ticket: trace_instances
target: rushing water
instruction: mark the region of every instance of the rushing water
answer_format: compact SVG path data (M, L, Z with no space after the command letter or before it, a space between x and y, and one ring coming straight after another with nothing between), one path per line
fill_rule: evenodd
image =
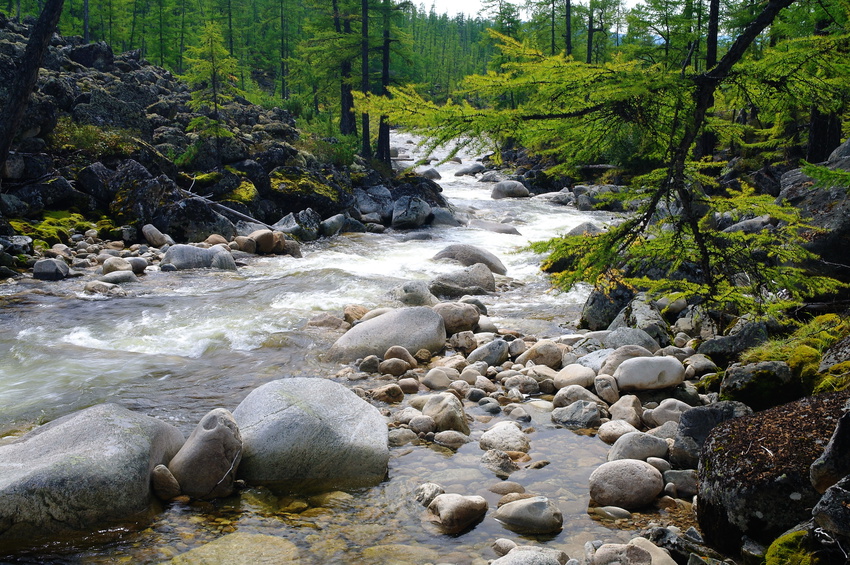
M400 233L346 235L304 245L304 257L257 257L236 272L150 272L137 284L129 286L131 297L105 300L84 296L78 278L50 284L24 282L0 286L0 425L0 436L13 437L41 422L102 402L112 402L175 423L187 436L201 416L214 407L235 408L251 389L271 380L293 376L331 376L341 367L322 361L322 354L340 334L306 324L323 311L338 315L347 303L374 307L392 304L392 290L410 279L426 280L459 267L430 259L449 243L470 243L497 254L509 270L502 293L482 298L496 324L541 336L557 336L574 319L585 296L580 292L553 294L539 271L539 257L522 248L529 242L562 233L584 221L602 222L607 218L557 206L541 199L491 200L490 185L453 174L461 165L449 163L439 166L445 195L459 215L513 224L522 236L465 228L426 228L427 240ZM215 503L168 504L147 527L107 532L95 539L6 558L9 562L156 563L233 531L273 534L296 543L304 563L479 563L495 557L488 545L500 537L522 540L488 517L471 531L457 536L443 536L422 520L422 510L410 492L422 482L439 482L450 492L484 495L494 508L498 497L485 489L499 480L479 467L481 451L474 442L455 452L422 445L392 449L389 478L378 486L338 496L332 503L281 496L257 488ZM581 556L583 543L592 539L618 539L620 531L587 515L587 477L604 459L608 447L595 438L553 427L544 404L530 403L533 419L531 461L549 461L541 469L526 469L511 476L530 492L550 497L563 511L566 525L560 534L525 541L543 543ZM479 419L472 436L486 428L484 414L468 408ZM394 143L415 152L405 136L397 136Z

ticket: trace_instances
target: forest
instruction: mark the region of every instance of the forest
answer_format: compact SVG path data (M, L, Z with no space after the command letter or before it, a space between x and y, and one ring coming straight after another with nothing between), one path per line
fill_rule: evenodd
M343 141L365 158L390 163L389 127L401 125L423 136L430 148L450 142L480 147L497 163L517 148L546 160L549 174L580 180L588 166L606 172L594 180L632 186L609 197L636 214L603 237L590 240L553 239L539 249L551 253L548 264L565 288L578 280L612 280L627 272L632 284L693 297L730 300L748 311L772 303L781 307L838 288L835 280L790 267L811 260L802 237L807 225L798 212L772 200L779 194L781 174L801 165L822 183L844 182L842 172L808 165L825 161L843 139L847 106L848 3L842 0L701 1L648 0L629 8L619 0L535 1L486 0L479 17L437 15L435 9L392 0L312 2L121 0L67 0L58 23L62 34L81 34L83 42L106 41L119 50L137 50L148 60L167 68L202 90L218 83L253 102L290 110L303 131ZM738 220L766 216L779 227L767 233L726 233L715 225L723 215ZM10 0L6 9L25 18L38 13L40 4ZM209 68L212 51L202 45L217 45L222 65Z

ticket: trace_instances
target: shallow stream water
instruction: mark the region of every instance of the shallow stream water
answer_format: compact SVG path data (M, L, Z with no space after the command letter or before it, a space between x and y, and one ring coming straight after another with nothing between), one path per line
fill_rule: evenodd
M347 303L376 307L392 304L392 290L410 279L427 280L460 267L430 259L449 243L470 243L497 254L509 270L501 292L482 298L497 326L545 337L558 336L578 314L585 292L553 293L539 270L540 257L522 248L530 242L565 232L584 221L606 222L607 216L580 212L539 199L491 200L489 184L453 175L462 165L450 162L437 167L443 178L439 183L459 216L513 224L522 235L508 235L464 227L424 229L427 239L411 238L410 233L350 234L303 245L303 257L257 257L236 272L149 272L126 298L98 299L82 294L80 279L45 284L27 281L0 287L0 444L40 423L97 403L112 402L173 423L188 435L202 416L215 406L233 410L250 391L267 381L294 376L329 377L342 367L324 361L322 355L340 334L306 325L309 320L324 312L339 315ZM449 492L484 495L494 509L499 497L486 489L500 480L478 465L482 452L473 441L456 452L425 444L392 449L388 479L374 487L336 495L328 501L251 489L215 503L168 504L147 524L102 532L89 538L0 559L10 563L158 563L231 532L271 534L294 542L304 563L483 563L496 557L489 545L501 536L523 543L543 543L581 558L584 543L592 539L626 540L629 532L588 515L587 476L606 459L607 446L594 437L554 427L544 403L530 399L532 460L549 464L510 476L528 491L549 497L564 513L564 530L555 536L522 537L507 530L489 516L468 532L454 536L442 535L423 519L423 511L410 494L422 482L438 482ZM474 437L495 422L470 405ZM393 143L418 156L408 136L397 135Z

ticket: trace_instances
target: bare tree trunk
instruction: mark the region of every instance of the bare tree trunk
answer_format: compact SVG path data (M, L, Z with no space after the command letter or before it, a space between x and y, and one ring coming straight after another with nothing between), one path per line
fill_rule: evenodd
M353 100L351 78L352 69L351 60L345 57L340 64L340 106L341 110L340 117L340 133L344 135L357 135L357 130L356 119L353 109L354 102ZM350 18L346 17L343 22L339 11L338 0L333 0L332 5L335 30L339 35L352 33Z
M13 82L10 86L8 98L0 111L0 171L4 167L12 142L27 106L29 98L38 78L38 71L62 11L64 0L47 0L38 20L32 29L23 57L18 64L18 71Z
M361 90L364 94L369 93L370 89L369 68L369 0L361 0L361 18L362 16L361 28ZM370 119L368 113L361 113L362 142L361 155L364 159L371 159L372 153L370 134Z
M391 45L390 28L390 10L392 9L389 0L383 0L382 4L383 16L382 70L381 79L381 96L387 96L390 77L390 49ZM376 151L376 156L378 160L388 165L390 164L390 127L386 116L381 115L380 118Z

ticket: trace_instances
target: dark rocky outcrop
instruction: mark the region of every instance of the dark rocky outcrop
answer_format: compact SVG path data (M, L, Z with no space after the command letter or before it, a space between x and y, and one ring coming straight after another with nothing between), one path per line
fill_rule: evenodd
M850 390L803 399L747 416L730 420L716 426L703 446L699 467L698 520L707 542L730 554L736 554L740 548L742 535L767 545L786 530L811 517L811 510L821 497L810 482L810 466L820 455L832 434L844 406L850 396Z

